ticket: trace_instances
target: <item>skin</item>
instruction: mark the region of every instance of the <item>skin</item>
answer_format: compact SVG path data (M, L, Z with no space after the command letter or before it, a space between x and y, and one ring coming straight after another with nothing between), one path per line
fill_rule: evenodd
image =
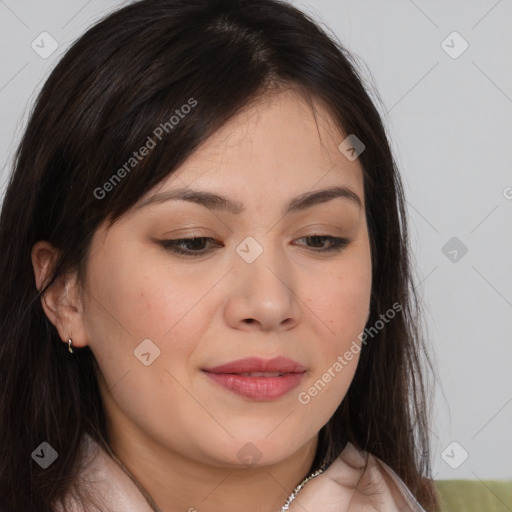
M350 161L337 148L346 137L318 102L314 112L293 89L261 98L217 131L175 172L143 198L185 186L217 193L242 202L246 210L239 214L217 211L179 199L132 209L107 231L102 225L93 238L83 290L79 287L74 273L61 278L43 295L43 307L65 344L71 336L75 347L89 346L99 364L101 388L112 449L164 511L195 510L199 512L278 511L293 488L307 475L315 454L318 434L345 396L357 366L358 354L307 404L299 403L297 394L310 388L349 348L363 330L369 314L371 286L371 255L364 206L363 172L358 160ZM283 354L308 367L300 386L278 399L263 401L247 399L222 388L200 370L248 356L270 358ZM363 208L345 198L336 198L284 216L281 211L293 197L333 186L346 186L360 198ZM215 238L221 245L184 245L191 251L212 247L200 257L179 256L157 241L195 236ZM36 284L40 288L57 252L48 242L40 241L31 250ZM250 235L264 251L253 263L246 263L235 250ZM134 350L147 338L159 348L161 354L147 367L134 354ZM304 237L323 234L351 240L341 251L318 252L331 243ZM257 455L249 466L240 461L239 450ZM355 483L358 475L346 467L348 481Z

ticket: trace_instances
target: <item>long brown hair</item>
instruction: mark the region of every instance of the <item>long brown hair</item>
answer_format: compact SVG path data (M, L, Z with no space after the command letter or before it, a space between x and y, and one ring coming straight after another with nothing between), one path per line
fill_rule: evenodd
M321 432L312 471L326 458L331 463L349 442L386 462L400 476L427 511L436 509L436 497L431 478L427 413L428 396L423 361L430 365L420 328L421 312L414 289L410 264L403 191L384 126L353 58L342 45L299 10L280 0L143 0L120 9L92 27L72 45L50 75L38 97L17 153L3 204L0 221L0 369L0 511L48 512L75 485L82 436L87 433L103 446L107 441L104 412L98 386L96 360L87 346L71 355L42 309L41 296L59 275L76 269L83 280L92 236L104 221L114 222L156 185L169 176L205 140L245 106L277 85L295 87L308 99L320 100L346 134L355 134L367 146L359 158L363 168L365 201L373 264L370 327L396 302L403 310L362 347L356 374L344 400ZM161 124L168 123L171 115L192 98L197 102L192 111L164 133L165 143L159 144L102 198L96 193ZM30 255L33 244L45 239L60 251L53 274L41 291L36 289ZM60 456L44 470L30 456L43 441L49 443Z

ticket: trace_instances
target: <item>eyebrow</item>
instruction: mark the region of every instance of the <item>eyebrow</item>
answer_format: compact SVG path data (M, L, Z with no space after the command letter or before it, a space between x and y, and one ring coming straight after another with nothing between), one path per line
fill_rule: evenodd
M241 214L246 208L242 203L211 192L197 190L193 190L189 188L180 188L153 195L140 203L136 208L137 210L151 204L162 203L171 200L182 200L192 202L203 206L212 210L224 211L233 214ZM363 205L361 200L357 194L345 186L337 186L329 188L305 193L292 199L284 209L283 215L304 210L318 204L324 203L336 198L343 198L348 200L362 210Z

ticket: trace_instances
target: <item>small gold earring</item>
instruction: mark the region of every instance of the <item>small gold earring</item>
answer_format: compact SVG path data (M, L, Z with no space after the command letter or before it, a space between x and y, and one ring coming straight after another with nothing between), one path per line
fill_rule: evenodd
M73 351L71 347L72 341L72 339L69 339L68 342L68 348L70 353L73 353Z

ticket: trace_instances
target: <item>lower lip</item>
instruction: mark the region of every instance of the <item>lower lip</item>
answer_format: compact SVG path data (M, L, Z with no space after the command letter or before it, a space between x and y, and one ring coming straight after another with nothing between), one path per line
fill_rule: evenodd
M256 400L269 400L276 399L284 395L299 385L305 373L288 373L278 377L252 377L242 376L235 374L228 374L205 372L208 376L221 386L235 393L244 397Z

